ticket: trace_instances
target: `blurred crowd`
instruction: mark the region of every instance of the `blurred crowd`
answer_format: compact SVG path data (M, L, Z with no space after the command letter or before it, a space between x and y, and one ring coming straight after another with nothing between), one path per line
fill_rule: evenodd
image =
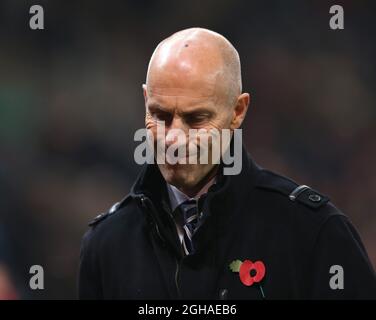
M157 44L175 31L194 26L205 27L224 34L238 50L241 58L244 91L251 93L251 106L243 127L243 141L257 163L325 193L352 221L361 235L372 262L376 267L376 118L375 27L371 25L375 5L371 2L342 1L345 13L345 30L335 31L329 29L329 3L323 2L314 4L300 1L165 1L74 1L37 1L45 10L45 29L32 31L28 28L30 1L2 0L0 6L0 299L68 299L76 297L76 280L81 238L90 220L127 194L139 169L133 158L135 131L143 126L144 106L141 86L144 81L149 58ZM31 265L40 265L44 268L45 290L31 290L29 286Z

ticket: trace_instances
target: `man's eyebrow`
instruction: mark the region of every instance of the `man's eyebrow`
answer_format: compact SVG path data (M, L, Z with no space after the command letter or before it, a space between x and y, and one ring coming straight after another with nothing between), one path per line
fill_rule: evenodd
M213 113L213 111L209 110L208 109L203 107L204 108L199 108L194 110L188 111L184 111L180 113L184 116L200 115L198 114L212 115Z
M214 113L212 110L208 110L208 109L204 107L201 107L196 109L187 111L180 111L181 116L186 117L202 114L210 116ZM152 104L148 105L148 109L151 111L159 111L169 113L171 112L166 108L162 106L157 103L150 103Z
M152 109L154 111L158 110L161 111L166 112L170 112L167 110L168 109L156 103L151 103L153 104L148 105L148 109Z

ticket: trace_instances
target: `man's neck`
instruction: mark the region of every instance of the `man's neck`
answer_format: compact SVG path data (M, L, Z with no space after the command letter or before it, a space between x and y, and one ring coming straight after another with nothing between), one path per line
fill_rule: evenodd
M204 179L201 180L199 184L198 184L193 188L183 188L175 187L178 189L190 198L198 198L203 194L207 193L208 189L215 183L216 179L215 179L217 174L218 168L218 166L215 166Z

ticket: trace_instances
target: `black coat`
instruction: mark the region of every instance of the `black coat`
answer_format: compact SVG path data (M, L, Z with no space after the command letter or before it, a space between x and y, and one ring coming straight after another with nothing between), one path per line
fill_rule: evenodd
M82 242L79 276L79 298L85 299L263 299L329 299L376 298L376 280L374 271L358 234L347 217L338 210L326 197L311 189L303 187L295 198L290 195L298 186L294 181L258 167L243 148L243 166L241 174L234 176L221 176L218 183L211 187L200 205L204 214L202 224L194 235L195 254L184 257L170 210L166 185L156 165L145 166L128 196L112 208L108 213L98 216L92 223ZM247 286L240 281L239 274L230 270L229 265L234 260L263 261L266 271L262 282ZM331 278L330 267L337 264L343 268L343 289L332 290L329 284Z

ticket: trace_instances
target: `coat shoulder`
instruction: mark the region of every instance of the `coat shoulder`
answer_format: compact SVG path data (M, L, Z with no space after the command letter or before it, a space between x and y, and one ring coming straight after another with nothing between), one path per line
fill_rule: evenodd
M322 222L331 216L336 215L344 215L330 200L328 196L304 184L300 184L289 178L266 169L261 169L256 180L256 188L265 193L268 199L272 198L279 203L280 206L303 215L304 217L311 216L315 220L319 220Z
M268 192L273 192L278 193L283 196L290 201L302 204L307 207L313 209L317 209L326 205L330 201L329 197L306 185L301 183L301 185L289 178L265 169L261 169L258 175L256 183L256 188L262 189Z
M82 241L83 247L92 247L96 248L101 247L105 244L110 246L124 236L128 236L138 231L142 228L144 220L144 216L140 214L137 203L131 195L127 195L125 198L111 206L111 208L106 212L100 214L88 223L89 227L83 237Z
M130 222L130 216L136 216L131 213L136 210L132 209L133 198L129 195L128 195L120 201L113 204L109 210L96 216L95 218L88 223L89 229L87 233L90 237L97 236L109 233L115 233L116 229L122 226L126 225Z

